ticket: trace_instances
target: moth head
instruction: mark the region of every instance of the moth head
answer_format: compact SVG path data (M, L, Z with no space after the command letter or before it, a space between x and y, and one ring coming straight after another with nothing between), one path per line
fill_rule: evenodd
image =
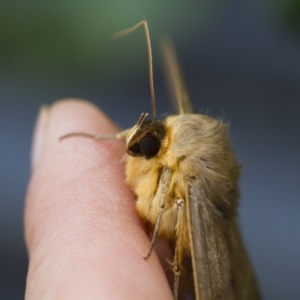
M165 135L165 126L163 121L153 120L146 120L149 113L142 113L137 123L128 133L126 139L126 150L129 155L135 157L144 157L148 159L155 157L159 152L161 148L161 142Z

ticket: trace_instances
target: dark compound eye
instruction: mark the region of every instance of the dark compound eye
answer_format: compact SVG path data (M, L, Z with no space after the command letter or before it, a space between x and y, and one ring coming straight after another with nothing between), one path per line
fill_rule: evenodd
M141 154L147 158L150 158L154 156L159 152L160 146L160 141L157 137L149 136L151 135L143 137L139 142L139 146Z
M140 148L138 143L134 144L133 146L131 146L129 150L130 150L130 155L135 156L141 156L141 153Z

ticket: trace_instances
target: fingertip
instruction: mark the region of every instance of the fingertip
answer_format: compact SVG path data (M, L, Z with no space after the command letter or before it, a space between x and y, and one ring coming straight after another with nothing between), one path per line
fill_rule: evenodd
M60 137L70 132L82 131L94 134L108 134L117 132L118 128L106 117L104 113L91 103L81 100L67 99L53 104L48 110L42 133L42 145L35 156L34 169L27 194L25 218L25 230L27 246L29 250L30 261L26 292L28 299L42 299L45 293L52 299L62 299L61 295L69 296L81 293L87 297L93 293L95 299L105 299L104 295L120 295L127 293L133 296L146 294L159 295L161 289L168 288L164 274L154 254L145 262L141 256L147 251L149 242L140 219L136 213L134 196L125 183L124 166L122 159L125 153L124 143L118 140L108 141L96 141L78 137L73 137L59 141ZM170 295L170 290L165 290L162 295ZM117 281L118 290L115 289Z
M47 105L42 105L40 109L38 114L34 131L33 138L31 154L31 169L33 170L38 162L39 159L43 150L44 141L48 122L50 113L50 107Z
M40 159L40 158L47 149L48 148L43 146L48 142L56 142L65 134L78 131L97 134L102 132L105 133L114 133L118 131L118 129L113 123L100 109L90 102L79 99L73 99L65 99L54 102L51 106L47 105L42 106L39 111L34 131L31 155L31 162L32 170L34 170Z
M118 140L106 141L96 141L78 137L69 138L61 141L58 139L66 133L80 130L92 133L114 133L118 131L116 127L102 111L90 102L76 99L65 99L56 102L49 107L41 107L34 135L34 140L32 152L33 162L33 172L28 191L25 214L25 232L27 241L32 241L32 234L39 230L31 230L36 226L32 225L39 221L39 215L50 216L44 212L40 214L36 212L48 205L41 201L42 196L52 203L52 208L59 206L63 207L69 201L62 201L58 202L57 197L50 197L57 189L63 191L61 185L77 182L77 186L82 184L81 190L87 190L88 195L110 194L114 188L117 191L124 191L129 189L125 186L124 169L124 164L121 159L125 152L123 142ZM98 205L97 200L92 197L82 197L86 199L85 208ZM75 194L75 189L69 191L70 195ZM27 242L30 251L31 243ZM89 202L92 198L96 203Z

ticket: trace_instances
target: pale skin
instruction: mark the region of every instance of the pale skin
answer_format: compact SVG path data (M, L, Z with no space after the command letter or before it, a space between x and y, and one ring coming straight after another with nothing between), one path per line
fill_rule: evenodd
M41 113L36 126L32 159L32 174L27 193L25 217L25 236L30 260L26 290L26 299L161 299L172 299L172 292L169 286L165 270L168 266L166 259L172 260L171 252L164 243L157 242L158 246L147 260L143 258L149 249L150 243L146 228L135 210L135 197L125 183L124 166L123 157L125 153L125 145L123 141L116 140L96 141L82 137L73 137L59 142L59 137L70 132L81 131L98 134L112 134L119 131L113 123L95 106L85 101L68 100L56 103ZM158 260L157 252L162 259Z

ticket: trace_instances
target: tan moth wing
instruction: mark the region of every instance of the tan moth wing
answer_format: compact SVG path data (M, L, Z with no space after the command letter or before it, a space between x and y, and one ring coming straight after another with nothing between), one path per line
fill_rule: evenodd
M204 135L207 127L215 135L205 141L201 146L207 147L207 151L199 151L199 158L203 166L198 168L198 175L190 177L187 181L186 200L188 224L189 228L192 264L196 299L202 300L215 299L256 299L260 298L255 278L242 241L237 221L237 209L239 194L238 189L239 167L232 152L227 136L227 125L208 117L203 119L205 126L199 126L198 130L203 129ZM171 88L173 97L177 102L179 114L192 114L194 111L175 52L174 48L169 41L164 40L162 46L169 87ZM187 173L192 174L192 171Z
M187 193L188 195L188 215L190 219L191 247L191 254L193 258L193 270L195 285L196 299L245 299L249 300L254 299L260 299L259 293L254 275L242 242L234 210L228 214L224 211L214 211L211 200L207 198L208 193L203 185L201 181L191 180Z
M224 233L214 221L214 219L207 204L210 203L204 198L205 192L201 188L201 183L197 180L191 180L187 193L187 206L190 227L191 245L191 250L196 299L233 299L233 293L229 274L230 274L229 258L227 246L224 242Z

